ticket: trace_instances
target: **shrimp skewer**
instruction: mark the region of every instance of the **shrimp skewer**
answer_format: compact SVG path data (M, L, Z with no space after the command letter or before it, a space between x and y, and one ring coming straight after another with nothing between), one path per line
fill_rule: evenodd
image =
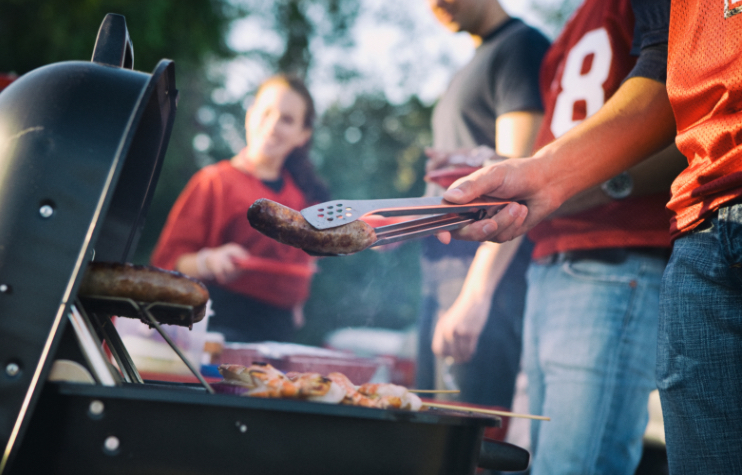
M344 391L330 380L317 373L293 373L285 374L267 363L257 362L248 367L230 364L220 365L219 370L226 382L247 387L249 391L245 395L256 397L275 398L301 398L317 402L338 403L344 396Z
M285 374L269 364L257 362L248 367L231 364L220 365L219 370L226 383L236 384L247 388L245 395L255 397L304 399L317 402L334 403L386 409L392 408L418 410L423 406L421 400L402 386L391 384L381 384L367 383L357 387L342 373L334 372L325 377L318 373L306 373L290 372Z
M358 387L358 392L369 397L377 396L382 397L387 396L399 398L401 402L400 408L404 409L408 409L416 411L422 407L422 402L418 396L408 391L405 387L389 383L366 383Z
M402 405L402 401L399 397L391 395L382 395L368 396L359 392L356 387L344 374L335 372L327 376L334 381L342 388L346 391L346 395L341 403L355 405L365 407L373 407L386 409L389 408L400 408Z
M293 383L297 385L299 396L312 401L332 403L338 403L343 399L345 394L342 388L330 379L323 376L318 373L290 373L286 375Z
M248 395L258 397L296 397L299 392L298 387L293 383L281 372L272 366L266 363L254 363L250 367L246 367L239 365L220 365L219 370L226 381L235 384L239 384L249 388Z

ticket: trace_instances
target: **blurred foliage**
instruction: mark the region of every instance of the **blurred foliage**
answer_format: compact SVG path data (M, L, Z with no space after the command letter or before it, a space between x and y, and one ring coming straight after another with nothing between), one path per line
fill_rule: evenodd
M361 96L348 108L335 107L326 111L316 129L314 137L314 159L320 173L328 180L334 199L369 199L421 196L424 190L424 147L430 146L430 123L432 108L421 104L414 96L403 105L392 105L382 96ZM367 326L399 329L414 324L417 316L420 291L419 260L419 242L411 241L387 250L367 250L351 256L320 259L319 264L320 272L315 278L310 299L305 309L307 324L297 337L302 341L320 344L324 335L331 330L347 326Z
M155 196L148 215L148 224L142 237L136 260L142 262L146 261L170 207L190 176L199 168L193 158L192 141L197 125L193 119L199 107L208 100L211 86L206 79L206 69L209 62L219 59L226 60L235 56L226 44L225 37L232 18L246 14L245 8L238 8L224 0L154 0L134 2L127 0L66 0L62 2L43 0L0 0L0 71L21 74L49 63L71 60L90 61L100 24L107 13L117 13L125 16L134 51L134 69L146 72L152 71L161 58L175 60L176 86L179 91L179 102L172 133Z
M564 25L569 19L578 6L582 4L583 0L562 0L558 2L545 2L537 0L530 0L530 4L533 11L537 13L545 25L546 29L545 33L552 38L555 38L561 31Z
M281 48L274 49L269 47L255 48L239 52L242 56L261 61L268 71L292 73L302 77L307 78L314 59L311 50L311 43L319 41L323 44L349 48L353 46L352 34L351 30L357 17L362 0L284 0L267 2L263 0L232 0L231 4L241 11L250 13L233 18L255 18L263 31L267 31L280 38ZM343 78L336 76L341 82Z
M244 145L245 98L224 98L225 66L233 57L251 58L265 73L291 72L307 78L313 63L312 41L343 48L353 47L350 31L358 11L359 2L343 0L287 0L272 2L249 0L154 0L142 3L125 0L69 0L61 3L44 0L0 0L0 71L12 71L21 74L45 64L67 60L90 60L99 24L108 12L124 14L134 47L135 69L149 72L161 58L175 59L179 106L163 169L134 261L146 263L169 210L190 176L200 167L231 156ZM330 183L334 197L353 199L422 195L423 147L429 143L430 109L414 98L401 105L392 105L382 96L359 97L350 107L333 106L318 118L313 155L322 176ZM364 325L400 328L414 323L419 292L418 247L413 242L385 252L366 251L353 256L323 259L305 312L308 324L298 336L301 342L321 344L325 334L338 327ZM230 24L252 16L279 37L283 47L233 52L227 45ZM357 77L359 72L338 64L333 78L340 85Z
M155 0L135 2L128 0L67 0L58 2L45 0L1 0L0 9L0 70L21 74L48 63L69 60L90 60L99 26L106 13L117 13L125 16L134 47L135 69L150 72L161 58L171 58L190 68L202 64L207 55L227 57L231 54L224 41L229 16L239 13L224 0Z
M122 0L0 0L0 72L24 73L45 64L67 60L90 60L99 25L107 12L124 14L134 47L135 69L150 72L162 57L175 60L179 102L174 127L157 189L134 262L146 263L170 209L189 177L200 167L230 157L244 145L244 117L247 98L228 98L225 85L231 60L249 60L252 77L244 79L255 87L262 78L276 72L293 72L305 78L311 90L313 81L334 83L339 90L363 76L341 56L322 74L312 69L325 46L351 53L354 45L353 28L361 7L361 0L161 0L140 1ZM413 97L392 105L383 94L363 93L351 105L336 104L323 111L317 122L312 156L321 175L329 182L334 198L365 199L423 195L424 147L431 143L430 126L431 107ZM366 325L400 329L414 323L419 303L419 242L410 242L385 251L368 250L352 256L322 259L305 310L307 326L298 333L299 342L321 344L327 332L337 328ZM231 50L228 43L231 27L250 18L280 44L266 44L239 51ZM408 34L410 48L416 44L409 19L395 10L381 8L381 20ZM566 8L540 9L550 22L561 24L578 0L569 0Z
M431 108L425 106L414 96L403 105L391 105L382 96L361 96L350 106L346 108L335 106L326 111L316 129L314 137L314 159L320 173L327 178L335 196L349 199L386 198L421 195L423 191L424 148L431 143L430 130Z

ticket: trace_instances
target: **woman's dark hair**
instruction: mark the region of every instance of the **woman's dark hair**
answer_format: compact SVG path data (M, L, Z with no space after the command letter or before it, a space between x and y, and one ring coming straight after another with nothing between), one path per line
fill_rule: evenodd
M317 203L329 200L330 196L329 188L323 179L318 176L309 157L312 141L311 136L304 146L294 149L287 158L284 165L299 188L304 194L308 202ZM304 128L313 129L316 113L313 99L307 87L299 77L287 74L279 74L269 78L259 86L257 93L266 86L272 84L284 84L297 93L303 98L306 108L304 120Z

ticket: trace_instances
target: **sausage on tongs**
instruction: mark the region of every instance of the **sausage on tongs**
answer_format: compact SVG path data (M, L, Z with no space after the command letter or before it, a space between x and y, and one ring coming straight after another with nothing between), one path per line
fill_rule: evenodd
M374 228L363 221L357 220L341 226L325 230L318 230L308 223L301 213L271 200L262 198L255 201L248 211L247 216L252 227L263 234L277 241L306 251L312 254L325 255L352 254L366 249L376 242L377 238Z
M342 255L355 253L374 246L379 246L459 228L484 217L493 214L508 203L485 198L462 205L451 204L439 197L425 197L378 200L337 200L312 206L299 212L267 199L259 199L250 207L247 214L249 222L256 230L278 241L304 250L313 255ZM379 217L390 218L392 223L375 228L365 221ZM417 216L415 219L399 220L400 216Z

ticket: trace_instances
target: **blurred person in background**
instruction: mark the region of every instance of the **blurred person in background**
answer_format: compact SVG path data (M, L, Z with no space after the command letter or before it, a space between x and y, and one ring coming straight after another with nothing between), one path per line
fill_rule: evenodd
M634 43L639 54L636 66L609 101L592 116L531 156L516 163L498 163L453 184L443 196L454 202L467 202L483 194L519 200L493 216L453 233L459 239L503 241L523 233L555 211L567 198L644 160L673 141L689 163L672 184L672 195L667 204L673 250L661 282L656 378L661 397L669 470L673 474L741 473L742 455L738 445L742 437L742 383L742 238L742 161L740 157L742 78L739 54L742 48L742 9L737 2L648 0L632 2L636 25ZM451 233L441 233L440 238L447 242ZM580 340L574 334L569 344Z
M18 77L13 73L0 73L0 91L1 91L11 84Z
M530 252L528 243L484 244L460 242L445 247L435 237L424 240L421 262L423 281L419 334L417 384L421 388L432 388L453 384L460 389L459 402L510 408L513 397L515 380L519 367L522 319L525 291L524 274ZM476 46L475 55L454 77L435 107L432 120L433 146L428 152L430 171L451 164L460 149L494 150L502 157L529 156L542 116L542 106L538 88L538 70L550 42L540 32L506 13L497 0L427 0L436 19L451 32L468 32ZM486 282L493 287L482 291L487 296L479 301L469 300L452 307L463 285L475 254L492 256L493 265L486 269L473 269L475 273L490 273L498 278ZM471 315L481 326L487 322L478 346L467 339L468 329L463 329L462 318ZM439 195L445 190L429 180L426 195ZM481 159L482 154L475 153L466 159ZM446 360L455 362L448 373ZM433 351L443 357L436 360ZM449 376L454 381L442 381Z
M247 146L234 157L203 168L193 176L173 206L151 258L152 265L181 272L205 282L210 292L214 314L208 321L208 330L224 334L226 341L250 342L259 341L291 341L295 328L303 324L303 304L308 298L315 259L303 251L277 242L252 229L246 217L247 210L256 199L266 198L297 210L329 199L328 189L316 174L309 158L315 110L311 94L299 78L287 75L278 75L268 79L260 85L245 118Z

